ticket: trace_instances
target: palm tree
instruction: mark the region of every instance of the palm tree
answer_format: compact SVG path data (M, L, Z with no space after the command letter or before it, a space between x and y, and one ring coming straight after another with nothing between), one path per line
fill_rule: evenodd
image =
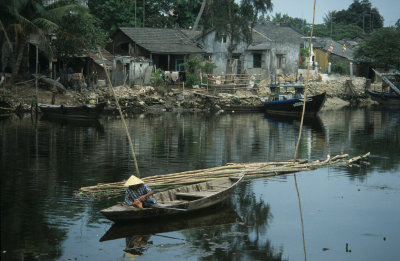
M48 38L48 34L58 29L58 25L57 22L60 21L61 17L76 8L80 8L72 1L59 1L51 4L47 4L48 1L44 0L0 0L1 24L0 28L2 28L6 39L10 39L10 35L14 37L15 47L13 51L15 61L13 67L11 81L18 74L27 44L27 41L31 34L35 34L38 39L37 46L50 60L53 56L53 52Z

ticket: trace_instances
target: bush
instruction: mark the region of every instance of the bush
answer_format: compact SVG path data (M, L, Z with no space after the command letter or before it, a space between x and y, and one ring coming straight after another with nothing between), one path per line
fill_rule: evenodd
M186 75L186 84L188 87L191 86L196 85L200 85L200 79L198 75L194 73L189 73L189 71Z
M349 62L343 61L338 61L336 62L332 62L331 68L333 73L337 73L343 75L348 75L350 73L349 70Z
M156 69L156 71L152 73L151 79L151 83L152 83L154 87L165 87L165 83L164 79L161 74L162 74L160 69Z

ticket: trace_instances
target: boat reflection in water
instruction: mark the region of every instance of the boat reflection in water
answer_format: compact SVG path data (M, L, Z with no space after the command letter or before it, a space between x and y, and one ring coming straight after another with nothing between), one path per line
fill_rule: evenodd
M52 123L55 125L64 127L75 128L82 128L80 127L89 128L94 128L98 131L100 132L104 132L104 128L102 124L100 123L98 119L80 118L69 118L53 117L49 115L42 115L39 120L42 121Z
M125 254L137 255L141 255L154 243L150 240L155 236L160 237L172 238L166 235L159 235L159 234L178 231L223 225L241 223L242 221L234 209L229 204L219 208L213 208L206 211L197 212L189 216L181 217L174 217L164 218L160 221L150 220L140 220L133 223L121 223L113 224L107 232L100 238L100 242L118 239L125 238L126 242L126 246L124 250ZM179 238L182 242L186 239Z
M269 122L274 123L278 123L280 122L294 125L294 126L298 125L299 127L301 121L298 117L288 116L281 116L273 115L265 113L264 118ZM309 127L314 131L318 133L322 133L325 131L323 123L319 115L315 115L314 117L304 117L303 121L303 125Z

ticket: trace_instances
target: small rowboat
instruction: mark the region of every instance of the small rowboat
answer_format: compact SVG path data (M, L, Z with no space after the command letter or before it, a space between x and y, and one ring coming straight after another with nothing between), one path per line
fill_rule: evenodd
M190 229L203 227L218 226L242 222L242 220L234 209L228 203L227 205L219 208L212 208L205 211L200 211L193 215L177 216L173 216L170 218L165 218L154 221L154 219L148 220L140 220L128 223L114 223L106 233L100 238L100 242L104 241L130 237L140 235L151 235L170 232Z
M94 119L98 118L101 113L102 113L104 109L105 103L100 103L96 105L87 104L79 106L63 105L57 105L45 104L39 103L38 106L40 110L44 115L52 117L60 117L65 118L63 117L74 118L85 118L85 119L89 118Z
M217 205L227 200L234 189L242 179L244 175L241 175L236 177L224 177L200 183L185 186L157 193L152 195L157 201L159 208L151 208L139 209L132 206L129 206L124 203L120 203L100 211L107 218L115 222L118 222L143 219L185 214Z

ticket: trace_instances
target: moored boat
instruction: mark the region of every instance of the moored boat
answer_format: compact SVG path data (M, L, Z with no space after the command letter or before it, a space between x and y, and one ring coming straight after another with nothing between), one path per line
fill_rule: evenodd
M115 222L118 222L148 218L164 217L168 216L177 215L188 214L195 211L211 207L222 203L227 200L237 185L242 179L243 175L235 177L224 177L200 183L185 186L153 194L152 197L156 199L159 206L158 208L147 208L141 209L121 203L115 205L105 209L101 210L102 215Z
M10 115L10 114L15 112L15 108L12 107L9 103L2 101L0 101L0 115L1 117Z
M275 84L271 84L269 87L271 91L270 96L263 100L264 109L267 114L276 115L301 116L303 108L304 98L304 84L284 84L280 85ZM312 96L306 96L305 115L308 116L315 116L319 111L322 107L325 101L326 97L326 92L324 91L323 93Z
M66 105L59 105L45 104L39 103L38 106L40 110L44 115L52 117L59 117L82 118L89 118L93 119L98 118L101 113L102 113L104 109L105 103L100 103L95 105L89 104L82 105L78 106Z
M400 106L400 95L398 95L394 93L389 93L381 92L370 90L367 89L366 92L370 97L373 100L377 102L382 105L393 106Z
M382 87L380 91L368 89L364 90L370 97L373 100L384 106L400 106L400 72L392 73L380 73L373 69L376 75L382 79Z

